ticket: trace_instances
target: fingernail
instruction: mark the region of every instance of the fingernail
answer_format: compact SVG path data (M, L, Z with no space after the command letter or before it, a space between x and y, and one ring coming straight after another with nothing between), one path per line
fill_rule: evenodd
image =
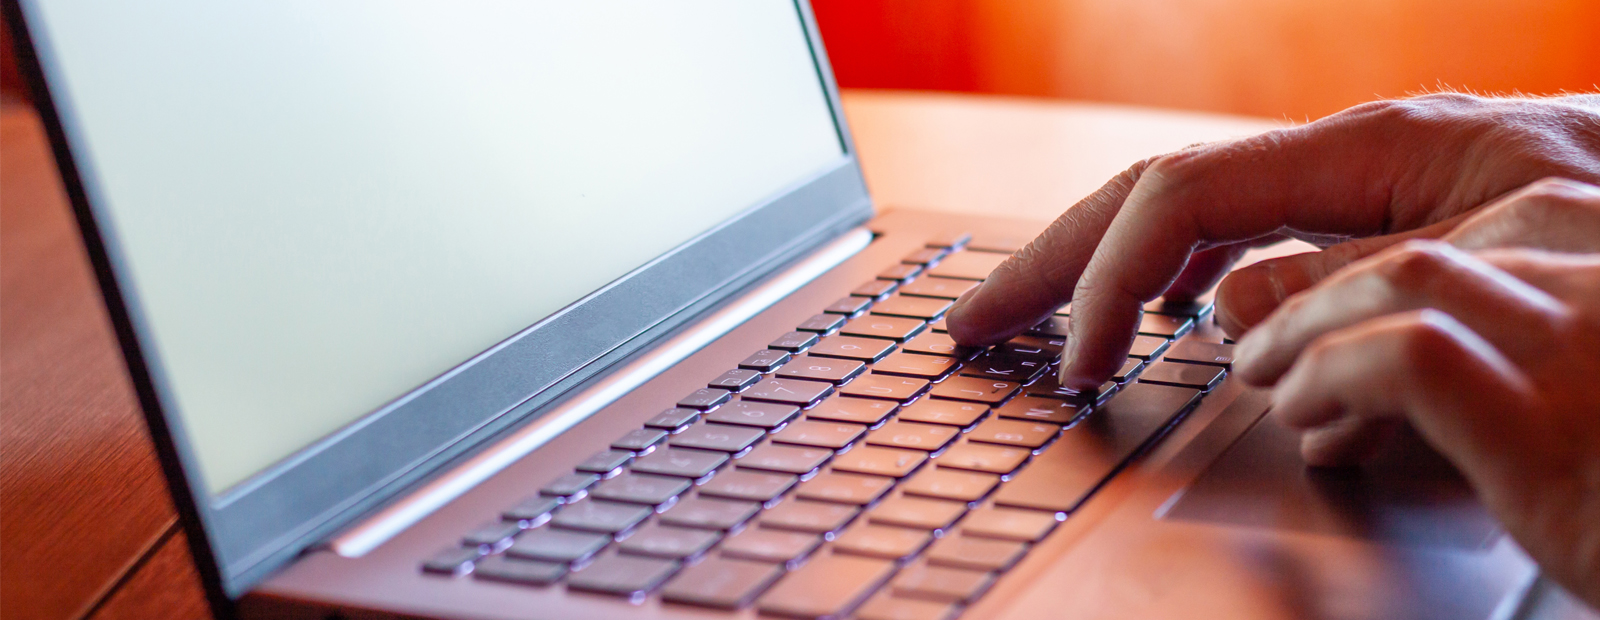
M1057 380L1059 385L1068 386L1070 374L1069 369L1076 356L1076 339L1069 334L1063 338L1065 339L1060 357Z
M988 335L972 333L973 327L964 320L964 308L978 293L982 288L981 283L979 286L969 290L958 297L946 313L946 319L953 337L958 334L964 338L979 339Z
M1262 330L1254 330L1238 341L1235 347L1235 364L1241 371L1253 364L1257 357L1263 353L1267 345L1266 337L1262 336Z

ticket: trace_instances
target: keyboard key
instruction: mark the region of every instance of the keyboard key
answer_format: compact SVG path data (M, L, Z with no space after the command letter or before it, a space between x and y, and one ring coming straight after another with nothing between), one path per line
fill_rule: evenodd
M753 386L741 395L744 399L776 402L804 407L833 393L834 387L831 383L788 379L773 379L769 378Z
M693 497L681 501L662 514L659 519L660 524L703 529L726 531L746 522L760 510L761 506L757 503L697 497Z
M884 591L867 602L858 609L854 617L858 620L949 620L957 615L957 609L952 605L930 601L911 599L894 598L889 591Z
M1033 449L1041 447L1061 433L1061 427L1053 424L1005 419L991 419L980 424L967 435L969 441L1017 446Z
M1230 367L1234 359L1233 355L1234 345L1208 342L1196 340L1190 338L1174 344L1166 354L1166 361L1172 361Z
M834 455L833 451L827 449L767 444L757 447L749 453L735 461L735 465L741 468L777 472L797 475L810 473Z
M844 336L871 338L879 338L899 341L908 339L924 330L926 324L923 320L869 314L851 320L838 332Z
M955 358L936 355L907 353L902 351L891 354L873 365L873 373L897 375L932 380L937 380L958 366L959 362Z
M1080 403L1099 403L1104 402L1114 394L1120 385L1114 380L1110 380L1101 385L1097 390L1086 393L1073 388L1064 387L1059 384L1057 375L1052 372L1045 375L1026 388L1027 395L1059 399Z
M728 455L722 453L670 448L658 450L635 461L630 469L635 472L667 475L698 479L710 474L729 460Z
M866 427L853 424L846 424L807 420L800 420L792 423L780 431L772 435L772 441L776 443L792 444L825 448L837 450L851 444L866 432Z
M1128 378L1140 372L1144 365L1143 360L1130 357L1125 362L1121 369L1113 375L1112 380L1121 383L1126 382Z
M1221 383L1226 372L1222 367L1204 365L1169 362L1155 362L1138 378L1141 383L1152 383L1209 390Z
M678 407L700 410L707 410L727 402L731 397L730 392L720 389L702 388L677 401Z
M726 372L708 382L708 387L725 389L737 392L759 381L762 376L760 372L748 369L738 368Z
M1145 304L1144 311L1150 313L1197 318L1211 311L1212 305L1210 301L1172 302L1162 299L1156 299Z
M560 505L560 500L554 497L536 496L525 500L509 509L502 514L502 518L513 521L519 521L529 526L542 522L551 512Z
M877 374L869 374L853 381L840 389L841 394L854 397L883 399L903 402L917 397L927 390L930 384L928 380Z
M726 539L720 548L720 554L724 557L751 560L781 564L785 564L796 561L810 554L822 543L822 538L816 535L800 532L784 531L762 528L748 528Z
M936 459L936 464L941 467L976 471L1004 475L1014 471L1032 455L1029 449L972 443L963 443L954 446Z
M783 334L767 345L769 349L787 351L793 353L802 351L816 343L819 337L813 333L802 331L794 331Z
M689 448L734 453L742 451L761 439L765 433L761 429L748 427L720 424L698 423L669 439L669 445L680 448Z
M634 453L643 452L652 448L665 439L668 435L665 431L653 428L643 428L630 431L610 444L613 449L630 451Z
M901 488L905 494L967 502L977 501L987 495L1000 481L999 475L940 468L925 469L908 480Z
M723 609L736 609L747 605L782 575L784 570L775 565L751 561L714 557L685 569L662 588L662 598L666 601Z
M1028 330L1028 334L1033 335L1051 336L1064 338L1070 334L1070 330L1069 326L1070 320L1069 316L1053 315Z
M479 579L531 585L547 585L557 581L567 573L567 565L563 563L519 559L505 556L493 556L477 562L473 575Z
M959 248L965 245L972 239L972 234L965 232L954 232L952 233L944 233L934 237L927 241L925 246L931 248L935 248L951 250Z
M1021 387L1020 383L970 377L958 376L946 380L934 386L932 390L932 397L973 402L995 405L1007 399Z
M1008 354L1029 357L1040 357L1052 360L1058 358L1065 344L1065 337L1028 335L1014 337L1008 341L997 346L996 350Z
M960 359L969 359L981 349L958 345L945 333L935 331L922 334L907 342L902 346L902 350L912 353L948 356Z
M932 533L923 530L859 523L845 531L836 538L833 548L834 552L893 560L904 559L919 552L932 541Z
M683 478L633 473L629 472L602 482L591 491L590 496L597 499L655 506L671 500L689 489L691 482Z
M869 307L872 303L872 299L865 297L846 297L835 302L824 309L825 313L848 315L853 315L861 312Z
M557 511L551 523L562 528L601 533L614 534L628 530L653 514L653 510L647 506L636 505L587 499L568 505Z
M942 538L934 542L925 556L930 564L963 568L985 571L1004 571L1015 565L1027 551L1027 545L1019 542L988 539L957 535Z
M449 575L462 575L472 570L475 562L481 556L478 547L453 547L439 552L423 562L422 569L426 572Z
M828 471L800 484L795 493L795 497L805 499L863 506L872 502L889 490L896 480L892 478Z
M894 342L882 339L841 336L831 336L824 338L810 349L810 354L831 357L860 360L866 362L876 362L891 352L896 346Z
M1138 333L1146 335L1157 336L1171 339L1183 335L1193 325L1193 321L1188 317L1164 315L1160 314L1148 313L1142 316Z
M644 527L619 543L619 552L629 554L679 560L700 554L717 542L722 537L719 531L656 525L652 524Z
M875 399L844 397L838 397L825 400L806 414L808 419L856 423L872 426L877 424L898 410L899 406L897 402Z
M837 531L852 520L861 510L857 506L801 500L796 499L783 502L763 512L759 520L762 527L798 531L819 534Z
M788 574L757 600L757 609L762 613L801 618L817 618L842 616L848 613L885 582L894 573L896 565L890 561L836 554L824 554Z
M800 355L778 370L776 376L780 378L819 381L824 381L836 384L845 382L864 372L866 366L862 361L804 355Z
M566 581L569 589L627 596L651 591L674 574L681 567L677 561L626 555L609 555L600 558L585 568L571 573Z
M1041 422L1065 425L1077 418L1084 409L1080 402L1033 396L1023 396L1011 401L996 411L998 417L1003 418Z
M960 429L951 426L924 424L894 420L869 433L866 441L869 445L920 450L928 452L934 452L949 444L960 433Z
M791 488L798 480L796 476L788 474L769 473L745 470L734 470L719 474L698 488L698 494L703 496L761 502L771 501Z
M898 596L954 603L970 603L986 591L993 584L993 576L988 572L941 566L931 566L921 563L917 563L900 572L892 582L892 591Z
M1047 358L1020 356L1009 356L992 350L976 357L962 368L961 374L965 376L1027 383L1041 375L1050 368L1050 364Z
M1039 542L1056 526L1057 521L1053 513L1005 508L991 508L974 509L960 525L959 529L964 535L1021 542Z
M705 420L709 422L747 426L769 429L778 427L790 421L799 415L800 410L797 406L771 403L764 403L740 400L730 403L707 414Z
M591 486L601 479L598 475L587 473L575 473L562 476L545 485L539 490L542 495L561 497L580 497Z
M904 496L886 498L867 513L869 521L879 524L927 530L939 530L947 527L967 511L966 503Z
M1031 235L980 233L975 235L968 245L968 250L976 252L995 252L1008 256L1026 246L1035 238Z
M914 252L901 259L901 263L911 264L926 265L934 263L944 257L949 252L942 248L925 248Z
M940 277L970 280L985 280L989 274L1010 256L1006 254L967 251L954 253L928 271L929 275Z
M590 456L579 463L575 468L579 471L600 474L605 474L622 466L631 460L633 456L631 452L619 450L607 450Z
M833 471L848 472L895 478L905 477L921 466L928 458L927 453L922 451L868 446L861 446L836 457L832 466Z
M502 548L509 543L509 539L520 533L522 529L517 522L498 521L480 526L467 533L463 538L463 544L474 546L485 546L493 548Z
M989 406L979 403L931 399L923 399L904 408L896 419L907 422L921 422L959 427L963 428L969 426L987 414L990 410Z
M954 300L977 286L979 281L932 277L924 277L902 286L900 290L901 295Z
M527 532L518 537L512 546L505 551L508 556L554 562L568 563L588 558L611 542L611 537L605 534L589 533L543 528L539 528Z
M762 372L770 372L790 360L791 356L787 352L770 349L764 349L749 356L739 364L740 368Z
M694 409L678 408L673 408L660 413L646 422L644 426L671 431L680 428L696 420L700 412Z
M825 314L816 315L806 320L796 327L797 330L817 333L821 334L830 332L843 325L845 321L845 317L835 314Z
M1182 411L1198 400L1200 394L1197 390L1146 383L1134 383L1123 390L1118 396L1094 411L1083 421L1067 429L1056 443L1039 455L996 495L996 504L1040 510L1070 512L1076 509L1088 495Z
M951 307L952 301L938 298L897 295L874 305L869 315L899 317L926 321L940 318Z
M1135 339L1129 352L1129 356L1150 360L1160 355L1169 345L1171 341L1160 337L1141 335L1135 337Z
M876 277L880 279L903 282L920 274L924 268L920 265L916 264L906 264L902 263L890 267L878 273Z
M851 291L852 296L872 298L880 298L893 292L898 286L897 282L890 280L877 279L860 285Z

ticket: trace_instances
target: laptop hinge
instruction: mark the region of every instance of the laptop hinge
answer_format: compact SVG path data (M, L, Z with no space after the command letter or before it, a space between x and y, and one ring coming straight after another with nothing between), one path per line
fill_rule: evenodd
M348 557L362 556L454 499L704 347L864 249L874 237L865 227L851 230L813 254L610 375L561 403L538 419L413 492L339 534L328 545L337 554Z

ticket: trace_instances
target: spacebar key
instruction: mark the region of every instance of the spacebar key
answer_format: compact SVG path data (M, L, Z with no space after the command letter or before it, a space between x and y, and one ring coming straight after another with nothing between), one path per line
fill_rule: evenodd
M800 568L788 574L758 600L757 608L763 613L803 618L817 618L842 615L850 611L888 579L894 573L894 563L890 561L843 555L825 554L816 557Z
M1126 387L1105 405L1095 410L1066 432L1013 479L1003 485L995 498L995 503L1004 506L1061 512L1072 512L1128 458L1199 398L1199 390L1140 382Z

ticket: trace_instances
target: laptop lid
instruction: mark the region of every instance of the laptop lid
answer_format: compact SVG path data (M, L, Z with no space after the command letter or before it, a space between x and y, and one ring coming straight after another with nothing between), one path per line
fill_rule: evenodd
M729 294L872 214L808 5L790 0L384 3L162 1L115 6L49 0L6 3L67 186L193 548L215 602L236 597L299 551L489 438L535 418L551 401Z

